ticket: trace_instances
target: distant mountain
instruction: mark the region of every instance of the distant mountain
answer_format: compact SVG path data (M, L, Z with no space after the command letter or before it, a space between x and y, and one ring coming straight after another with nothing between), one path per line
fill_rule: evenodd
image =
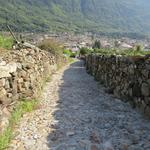
M150 4L148 0L0 0L0 27L1 29L5 28L6 20L8 20L8 24L10 24L14 30L23 31L28 31L37 32L54 30L59 31L69 31L67 30L76 31L87 31L98 32L108 34L133 34L137 33L142 34L150 34Z

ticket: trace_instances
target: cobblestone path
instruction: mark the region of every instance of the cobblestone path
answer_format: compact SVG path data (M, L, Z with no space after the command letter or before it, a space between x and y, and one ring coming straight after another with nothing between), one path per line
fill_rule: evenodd
M146 120L142 115L130 107L130 105L121 101L113 96L114 95L109 95L104 92L104 88L97 83L93 78L87 74L84 67L82 62L78 61L70 66L66 67L54 75L51 82L47 83L46 87L45 87L41 102L42 107L39 109L29 114L24 115L21 121L20 125L16 131L16 135L10 146L9 150L150 150L150 120Z

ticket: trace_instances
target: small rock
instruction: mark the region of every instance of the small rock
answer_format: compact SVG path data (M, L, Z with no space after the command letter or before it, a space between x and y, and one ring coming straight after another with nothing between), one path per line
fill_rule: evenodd
M0 90L0 98L6 95L7 93L5 89L3 88L1 89Z
M1 80L0 78L0 87L4 87L5 85L6 81L3 77Z
M91 145L91 146L90 150L98 150L100 149L96 146L98 145Z
M98 133L93 132L90 137L90 140L94 143L100 143L101 141L98 135L96 134Z
M15 145L17 145L18 141L16 140L12 140L11 143Z
M73 131L68 131L66 135L68 136L72 136L76 133Z
M114 149L110 141L108 141L103 144L104 150L114 150Z
M7 108L5 106L5 109L4 107L2 111L5 116L9 117L11 115Z
M6 62L4 61L0 61L0 66L5 66L6 64Z
M32 137L36 140L38 137L39 136L35 135Z
M86 145L90 145L91 142L88 140L80 140L79 143L81 147L85 147Z
M130 147L126 144L123 144L122 146L122 150L128 150L129 148Z

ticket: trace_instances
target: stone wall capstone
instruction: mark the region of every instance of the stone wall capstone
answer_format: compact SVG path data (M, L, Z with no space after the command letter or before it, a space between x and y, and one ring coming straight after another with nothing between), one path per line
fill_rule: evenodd
M0 133L4 131L4 127L8 125L8 118L9 118L12 107L8 107L15 103L19 100L22 99L31 99L36 98L42 85L44 80L48 77L54 72L56 71L57 67L56 59L53 55L46 51L41 50L37 48L33 49L27 48L29 49L14 50L10 51L7 55L0 58Z
M128 101L133 105L131 106L136 107L138 108L143 112L149 115L150 115L150 56L127 56L129 57L123 56L116 56L96 55L92 54L87 56L85 61L86 65L87 72L94 76L96 80L105 85L109 90L109 92L113 93L116 97L123 99L122 100Z

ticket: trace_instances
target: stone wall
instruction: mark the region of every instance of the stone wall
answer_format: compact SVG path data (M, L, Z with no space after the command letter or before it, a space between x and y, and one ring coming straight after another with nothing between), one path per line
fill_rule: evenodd
M140 108L141 111L150 115L150 57L148 56L143 57L137 56L132 57L118 56L110 56L94 55L90 55L86 57L86 68L89 73L94 76L96 80L97 80L103 84L107 87L109 92L120 98L125 101L129 101L132 105L134 107Z
M14 50L10 51L7 55L0 58L0 129L3 130L7 123L8 125L8 119L12 108L18 100L23 99L31 99L36 98L39 93L40 93L40 89L42 86L44 80L48 77L55 71L57 67L56 58L51 54L49 52L43 51L37 48L33 49L28 49Z

